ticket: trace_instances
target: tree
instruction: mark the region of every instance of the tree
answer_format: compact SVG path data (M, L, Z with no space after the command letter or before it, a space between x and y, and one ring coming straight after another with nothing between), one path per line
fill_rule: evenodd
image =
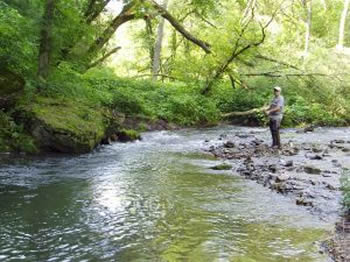
M100 51L111 38L120 26L127 22L145 16L142 12L142 8L144 5L148 5L152 7L155 11L165 19L180 33L188 40L192 42L202 48L205 52L210 53L210 45L207 43L197 38L187 31L168 11L154 1L150 0L139 1L133 0L126 4L119 15L117 15L103 32L94 42L90 47L88 51L87 55L92 55L95 53Z
M41 34L39 52L38 75L41 78L45 79L49 76L50 61L52 49L52 41L53 19L56 0L46 0L46 5L42 23L41 28Z
M344 43L344 35L346 19L348 11L350 0L344 0L344 6L341 17L339 25L339 35L338 40L337 49L343 49Z
M307 56L309 51L309 46L311 35L312 17L312 0L302 0L302 3L304 8L306 12L305 26L306 30L305 37L304 52L304 56Z
M164 18L161 18L161 19L158 26L157 35L157 40L155 44L154 51L153 61L152 66L152 75L154 80L157 80L157 75L160 69L161 59L161 55L162 45L164 33ZM168 1L169 0L164 0L162 7L163 7L165 11L167 9Z

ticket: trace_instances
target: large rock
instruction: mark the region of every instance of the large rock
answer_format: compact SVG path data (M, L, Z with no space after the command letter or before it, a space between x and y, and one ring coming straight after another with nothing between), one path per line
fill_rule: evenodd
M17 100L22 93L22 92L24 88L25 82L21 77L16 74L5 69L0 69L0 110L4 109L6 110L14 106Z
M22 111L19 113L19 117L33 137L38 147L42 151L48 151L66 153L85 153L89 152L97 146L105 137L110 124L108 117L110 116L108 112L103 112L97 108L92 108L86 105L69 101L41 97L37 97L32 103L21 106ZM114 129L118 127L117 119L114 119Z

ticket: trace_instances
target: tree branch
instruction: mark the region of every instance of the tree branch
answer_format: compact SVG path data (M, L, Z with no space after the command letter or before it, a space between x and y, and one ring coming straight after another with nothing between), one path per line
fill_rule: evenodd
M98 60L94 62L89 65L88 66L86 70L87 70L94 67L98 65L104 61L108 58L113 54L120 50L121 48L122 47L117 47L108 52L99 59Z
M276 63L282 65L298 70L302 70L297 67L288 63L274 59L274 58L267 57L263 55L256 55L255 57L259 59L260 59Z
M111 23L108 27L102 34L90 47L87 53L92 54L100 50L109 40L120 26L125 23L136 18L135 14L133 12L132 14L132 9L135 5L135 1L131 1L130 3L125 6L124 7L120 14L113 19Z
M238 111L222 114L222 117L226 117L239 116L245 116L254 114L260 112L265 111L263 110L267 109L267 106L262 106L264 107L256 108L246 111Z
M196 16L197 16L203 21L212 27L216 29L218 28L218 27L204 17L197 11L195 11Z
M316 76L327 77L333 77L332 75L320 73L285 73L285 74L280 71L270 71L272 72L267 72L249 73L241 74L242 76L255 77L262 76L274 78L283 77L312 77Z
M86 19L87 24L89 24L96 19L108 4L111 0L89 0L88 6L84 14L84 16Z
M153 0L150 0L147 2L151 3L154 8L159 12L161 16L165 19L180 33L188 40L200 47L207 53L211 53L210 46L210 44L201 40L196 38L183 27L170 13L161 6L158 4Z
M183 79L177 78L169 75L163 74L156 74L157 78L158 76L160 77L167 78L173 80L184 81ZM141 74L143 75L138 75L132 78L152 77L155 75L151 74Z
M240 41L242 38L250 23L254 18L254 9L252 9L252 16L250 20L246 23L244 25L236 41L235 46L230 57L228 59L224 64L220 66L213 78L209 81L207 83L205 88L201 92L203 95L208 93L210 90L214 82L222 76L222 75L227 69L232 62L240 55L252 47L254 47L258 46L263 43L266 37L265 30L270 24L273 20L275 16L276 12L275 12L271 18L266 24L264 27L259 21L260 28L261 26L261 31L262 35L260 40L254 43L250 43L239 50L238 51Z

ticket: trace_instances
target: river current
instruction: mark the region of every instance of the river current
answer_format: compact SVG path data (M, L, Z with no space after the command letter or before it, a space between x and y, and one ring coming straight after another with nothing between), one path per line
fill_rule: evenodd
M143 134L143 141L124 144L118 143L101 147L89 154L78 156L18 157L0 156L0 261L192 261L277 262L300 261L329 261L327 257L319 252L320 241L324 240L333 226L308 213L304 207L299 207L289 198L276 194L252 181L245 180L231 171L214 171L209 168L222 162L204 153L205 139L216 141L221 134L235 131L240 128L227 126L201 130L191 130L150 132Z

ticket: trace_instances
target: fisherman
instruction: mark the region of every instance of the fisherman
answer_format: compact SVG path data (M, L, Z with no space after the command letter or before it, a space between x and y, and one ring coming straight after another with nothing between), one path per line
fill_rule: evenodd
M274 97L270 104L269 108L265 111L269 118L269 125L272 137L272 148L276 148L281 149L280 134L280 125L283 117L284 99L282 95L281 94L281 89L278 85L273 88L274 92Z

